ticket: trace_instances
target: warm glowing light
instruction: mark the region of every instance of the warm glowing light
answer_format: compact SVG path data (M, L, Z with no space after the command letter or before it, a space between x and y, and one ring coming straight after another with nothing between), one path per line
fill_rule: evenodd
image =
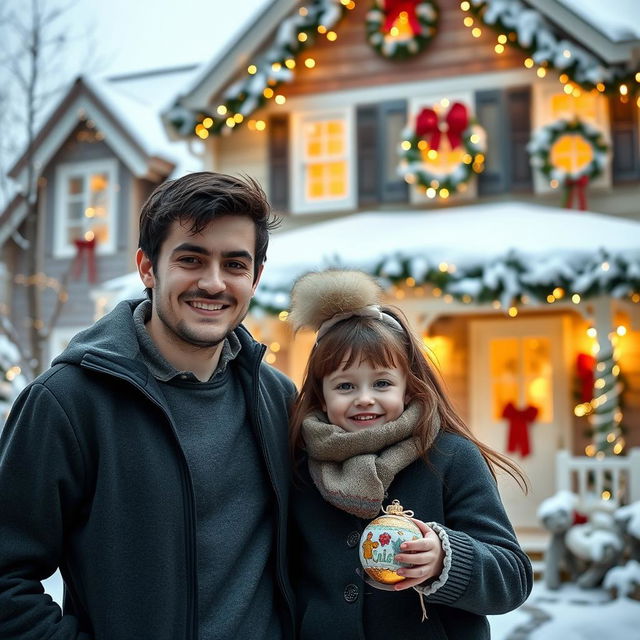
M93 231L87 231L86 233L85 231L84 237L85 241L90 241L94 240L95 236L95 235Z
M435 297L439 297L442 295L442 291L440 288L436 287L434 288L433 288L432 292L434 296Z
M467 27L471 27L474 23L474 19L470 16L466 16L463 21L464 25Z
M269 88L271 87L267 87L263 90L263 94L265 98L269 99L273 97L274 93L273 89Z
M268 364L272 364L276 362L277 358L276 354L270 353L266 355L265 360Z
M569 78L569 76L565 73L564 73L559 76L559 79L562 84L566 84L568 82Z
M444 199L447 199L449 196L450 195L448 189L445 188L441 188L439 192L440 197Z
M303 17L306 17L308 14L308 9L305 7L301 7L299 10L299 15ZM344 2L343 3L344 5Z
M432 199L436 196L437 192L436 191L433 187L430 187L426 189L425 193L428 198Z
M90 218L96 217L95 216L95 209L92 207L88 207L85 211L84 213L85 217Z
M499 309L501 308L501 304L500 301L496 300L495 299L492 303L492 307L495 309Z
M288 311L281 311L278 315L280 321L284 321L283 322L287 320L289 313Z
M562 51L564 57L568 59L571 58L571 51L567 49L564 49L563 52Z
M277 72L281 70L282 66L280 62L274 62L271 67L272 69L272 71Z
M563 90L565 94L569 95L573 93L574 87L569 83L563 87Z
M581 296L577 293L574 293L571 298L572 302L575 304L579 304L581 300Z
M310 69L315 67L316 62L315 61L313 58L306 58L304 62L305 66Z
M462 11L468 11L470 8L470 4L469 2L465 0L466 1L461 2L460 7Z
M401 148L406 151L410 150L412 145L410 141L404 140L401 144Z
M275 102L279 105L285 104L286 100L286 97L283 95L279 94L275 96Z
M349 10L353 10L355 7L356 6L354 1L352 0L351 0L345 4L345 7Z
M226 125L231 128L233 128L236 124L236 122L233 117L228 117L226 120Z
M426 140L419 140L418 145L417 145L419 150L424 151L428 146L428 142L427 144Z
M276 342L272 342L269 346L269 348L272 352L277 353L279 350L280 352L281 347L280 343Z
M296 64L295 60L291 58L289 58L285 60L285 65L288 69L292 69L295 68Z
M412 277L407 277L405 280L405 282L406 286L411 287L415 287L416 283L415 279Z
M224 105L219 105L217 108L217 113L220 115L226 115L227 111L227 107Z
M619 442L615 444L613 448L613 452L615 455L619 455L623 450L624 446L622 442Z
M604 92L606 88L604 84L600 82L596 84L596 88L600 93Z
M209 131L205 128L204 127L197 132L196 132L198 136L199 137L204 140L208 138L209 136Z
M531 58L526 58L524 61L524 66L527 68L532 68L534 65L535 64L533 59Z
M444 303L450 304L452 301L453 303L453 296L450 294L445 294L443 298L443 300L446 302Z
M620 373L620 368L617 364L612 367L612 374L617 377Z
M619 325L616 329L616 333L620 336L622 336L626 335L627 331L627 328L623 325Z
M442 100L441 98L440 105L445 109L449 107L450 103L449 99L445 98L443 98Z
M559 181L556 179L552 179L550 182L550 184L551 188L555 189L558 188L559 184Z
M565 293L563 289L561 287L557 287L553 290L553 294L555 298L559 299L563 297Z
M610 267L609 263L605 261L605 262L602 263L601 268L603 271L607 271L611 268Z
M547 295L546 299L548 303L552 303L555 302L556 298L551 294Z
M594 382L594 386L596 389L600 389L604 388L605 384L605 383L604 379L599 379Z
M206 128L208 129L212 127L214 122L212 118L210 117L205 117L202 122L202 125Z
M432 160L436 160L438 157L438 152L434 149L430 149L427 153L427 155L428 159Z
M480 28L476 27L475 26L472 30L472 36L476 38L478 38L480 37L482 32Z
M508 315L511 317L515 317L518 315L518 311L517 307L513 306L511 306L508 310Z
M329 31L326 36L328 40L332 42L337 40L337 33L334 31Z
M443 262L439 264L439 270L444 273L448 272L448 263L444 262Z
M243 122L244 118L243 114L239 113L235 113L233 117L234 121L239 124L239 123Z
M544 78L546 75L546 69L542 67L539 67L536 71L537 76L541 78Z
M506 35L504 34L500 34L498 37L498 42L501 44L506 44L508 39Z
M585 454L590 457L593 457L597 451L595 445L591 444L590 444L585 447Z
M256 130L261 131L265 130L266 126L266 125L265 121L261 120L257 120L255 125L256 129Z
M251 75L253 75L257 72L257 68L256 65L252 64L247 68L247 72Z
M619 88L619 91L621 95L626 96L628 93L628 88L626 84L621 84Z
M611 499L611 495L610 491L606 490L603 490L601 494L601 498L602 500L607 501Z
M504 52L505 48L503 44L496 44L494 47L494 49L497 54L501 54Z
M306 42L308 38L307 34L303 32L299 32L297 37L300 42Z
M324 34L328 31L327 30L326 26L322 25L318 25L317 29L318 33L323 34Z
M586 332L588 337L595 339L597 335L597 329L596 331L595 327L589 327Z

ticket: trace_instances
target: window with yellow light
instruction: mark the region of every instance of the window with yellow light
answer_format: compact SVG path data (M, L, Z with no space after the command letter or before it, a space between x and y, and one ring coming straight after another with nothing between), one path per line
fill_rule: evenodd
M348 177L347 144L346 136L347 130L345 121L340 119L328 119L305 123L303 130L304 194L307 201L338 200L348 196Z
M511 338L498 338L491 341L490 350L491 400L492 416L495 421L501 420L504 407L510 402L520 409L533 405L539 410L537 421L548 423L553 420L552 370L551 361L551 344L548 338L535 337Z

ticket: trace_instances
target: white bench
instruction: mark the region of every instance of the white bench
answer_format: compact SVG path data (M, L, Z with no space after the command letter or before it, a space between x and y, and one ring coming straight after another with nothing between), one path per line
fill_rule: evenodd
M567 450L559 450L556 455L556 489L570 491L576 494L583 500L603 498L603 492L608 491L610 495L607 499L616 507L622 505L640 501L640 447L635 447L630 449L628 454L624 456L608 456L601 458L582 456L571 456Z

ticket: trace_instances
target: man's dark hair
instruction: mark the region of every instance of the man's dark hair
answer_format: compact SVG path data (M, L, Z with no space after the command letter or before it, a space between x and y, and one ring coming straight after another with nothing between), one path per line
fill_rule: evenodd
M174 221L178 221L195 234L201 232L215 219L229 215L247 216L254 222L256 234L254 281L258 276L259 270L266 258L270 230L276 227L280 220L272 216L270 205L263 190L255 180L247 175L239 177L210 172L196 172L160 185L153 191L141 208L139 231L139 247L151 262L155 271L161 246L165 240ZM152 293L147 289L150 298Z

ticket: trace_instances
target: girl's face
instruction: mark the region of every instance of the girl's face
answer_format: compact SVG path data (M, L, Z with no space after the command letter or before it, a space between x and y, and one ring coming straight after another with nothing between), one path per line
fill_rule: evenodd
M323 409L327 414L329 421L349 432L353 432L382 424L397 419L403 412L407 401L406 392L406 374L396 367L375 368L365 361L345 369L341 368L323 378Z

